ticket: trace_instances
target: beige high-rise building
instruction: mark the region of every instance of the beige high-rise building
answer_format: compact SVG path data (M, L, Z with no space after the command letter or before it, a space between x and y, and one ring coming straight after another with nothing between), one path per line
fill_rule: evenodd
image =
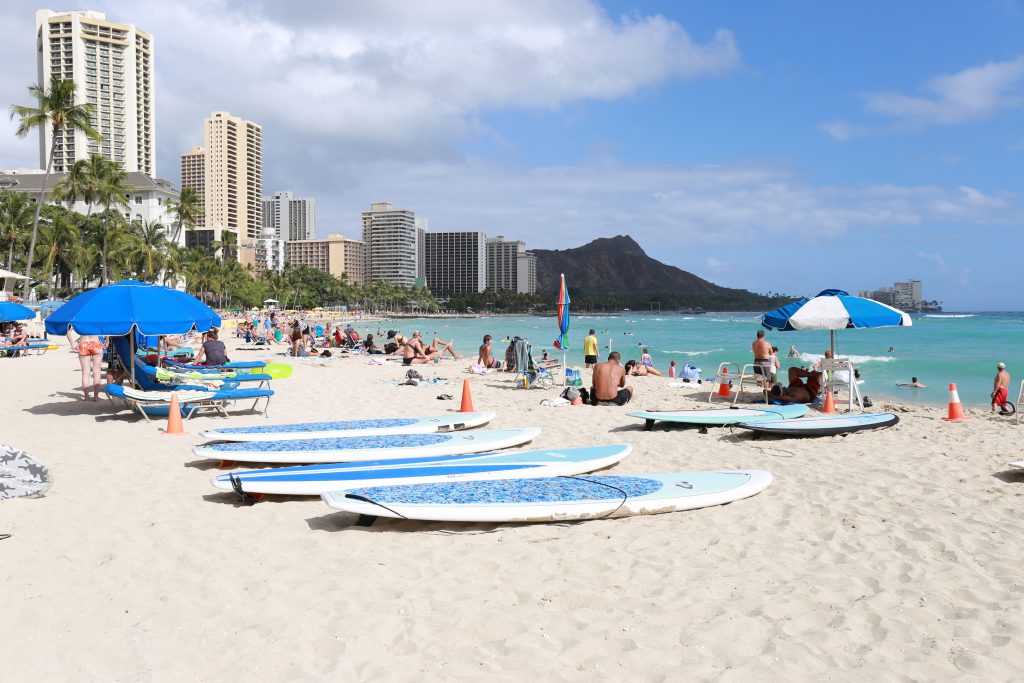
M258 124L233 116L227 112L213 112L204 122L204 203L204 228L213 233L214 239L222 241L220 237L225 230L235 234L240 247L253 247L262 236L262 129ZM239 250L240 254L253 253L252 248Z
M345 273L349 282L362 284L365 280L363 265L365 257L364 245L361 241L347 239L340 234L330 234L325 239L313 240L295 240L286 242L287 258L288 264L293 267L310 267L338 277Z
M417 228L415 213L404 209L396 209L388 202L372 202L370 211L362 211L362 238L366 252L366 277L368 282L384 281L390 284L408 287L414 286L417 280L421 229Z
M194 147L190 153L181 154L181 188L192 187L198 195L201 212L196 221L196 228L204 228L204 215L202 211L205 204L205 151L203 147Z
M43 9L36 12L38 83L47 89L53 75L75 81L75 103L92 103L95 108L91 123L102 136L102 141L91 140L83 132L58 131L54 140L49 126L40 127L40 166L46 168L51 143L54 148L53 171L66 172L74 162L96 153L121 164L125 172L141 172L156 178L154 72L154 38L133 25L108 21L104 13L93 11L54 11Z

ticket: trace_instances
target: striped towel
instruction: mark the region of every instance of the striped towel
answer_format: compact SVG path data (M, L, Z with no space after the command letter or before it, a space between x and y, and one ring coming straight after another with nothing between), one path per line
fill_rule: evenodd
M211 399L215 394L215 392L210 392L190 390L183 390L175 392L169 391L147 391L124 387L124 395L135 400L146 401L163 401L170 402L173 393L178 393L179 403L184 403L201 401Z

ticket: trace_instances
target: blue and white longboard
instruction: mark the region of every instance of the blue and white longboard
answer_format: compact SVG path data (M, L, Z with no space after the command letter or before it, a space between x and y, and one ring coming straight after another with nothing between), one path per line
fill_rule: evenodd
M878 413L876 414L844 415L832 415L792 420L773 420L757 422L745 422L737 424L736 427L751 430L757 433L773 434L791 436L826 436L843 434L862 430L883 428L895 425L900 421L897 415L890 413Z
M509 478L526 478L580 474L612 466L629 454L632 447L623 443L605 446L437 457L426 457L253 470L219 474L211 479L216 488L231 490L237 485L243 492L292 495L316 495L347 488L400 484Z
M767 487L773 479L770 472L760 470L744 471L659 473L627 476L592 475L564 478L514 479L356 488L322 494L322 499L332 508L365 515L423 520L475 522L544 522L619 517L687 510L727 503L754 495Z
M771 405L762 408L734 408L664 411L636 411L627 413L627 415L646 420L645 430L650 430L656 422L667 422L700 426L724 426L743 422L747 423L774 420L798 418L807 414L809 407L803 404L777 406Z
M402 434L354 437L253 442L212 443L195 447L192 451L199 457L248 462L287 463L329 463L349 461L383 460L412 457L445 456L484 452L517 446L533 440L540 432L539 428L502 430L479 430L464 432L421 434Z
M229 427L207 430L201 433L206 439L243 442L291 439L332 438L355 436L375 436L389 434L429 433L458 431L486 425L496 417L494 412L477 412L473 413L453 413L439 416L315 422Z

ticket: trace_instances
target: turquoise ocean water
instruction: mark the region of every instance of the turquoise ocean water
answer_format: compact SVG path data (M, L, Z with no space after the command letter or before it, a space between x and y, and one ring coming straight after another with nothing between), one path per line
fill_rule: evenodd
M946 405L949 383L956 382L961 399L967 406L987 406L997 362L1004 361L1012 376L1011 400L1015 400L1024 371L1024 313L964 313L914 316L913 326L864 330L842 330L837 333L839 356L851 356L864 381L861 392L874 399L895 398L908 402ZM679 366L688 362L701 368L706 376L713 375L720 361L751 362L750 345L759 326L758 314L646 315L626 312L615 316L575 316L571 319L569 365L582 365L582 342L590 328L596 329L604 358L609 347L621 353L624 360L641 358L640 344L649 347L656 367L666 375L671 359ZM530 341L538 360L543 349L556 356L552 343L557 336L556 319L530 316L495 316L475 318L400 319L380 322L380 330L397 329L407 333L419 329L429 341L435 331L444 340L454 339L457 352L475 357L484 333L493 335L495 354L502 358L507 344L501 340L518 334ZM790 365L810 365L829 347L828 331L766 332L768 339L779 348L784 373ZM928 389L897 388L896 383L909 381L915 375ZM799 358L785 357L791 345L798 346ZM364 324L356 326L362 332L378 332Z

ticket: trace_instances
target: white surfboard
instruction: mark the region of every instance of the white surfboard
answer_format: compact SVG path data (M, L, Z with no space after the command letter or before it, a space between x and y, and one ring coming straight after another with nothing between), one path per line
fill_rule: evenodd
M827 415L795 420L774 420L758 422L744 422L734 426L754 431L755 435L760 433L790 436L827 436L851 433L856 431L885 428L899 423L899 417L891 413L872 413L870 414L844 415Z
M316 495L347 488L398 484L509 478L526 478L580 474L612 466L628 455L632 448L627 443L602 446L435 457L425 457L301 466L223 473L212 478L213 487L241 492L292 495Z
M196 456L231 461L280 463L324 463L434 456L445 456L484 452L517 446L533 440L541 432L539 428L502 430L479 430L447 433L403 434L336 438L248 442L215 443L197 446L193 450Z
M354 436L372 436L402 433L406 434L459 431L485 425L495 418L495 412L475 412L471 413L454 413L437 416L313 422L216 428L204 431L201 435L210 440L246 442L291 439L336 438Z
M0 444L0 500L9 498L43 496L52 484L53 479L50 471L46 465L24 451L10 446Z
M727 503L754 495L768 486L773 479L770 472L760 470L712 472L681 472L616 476L610 475L583 475L572 477L494 480L358 488L323 494L322 499L332 508L363 515L437 521L483 522L544 522L609 518L687 510Z
M667 422L700 426L724 426L733 424L797 418L808 414L809 406L802 404L780 406L770 405L760 408L732 408L665 411L636 411L627 413L628 416L645 420L645 430L650 430L656 422Z

